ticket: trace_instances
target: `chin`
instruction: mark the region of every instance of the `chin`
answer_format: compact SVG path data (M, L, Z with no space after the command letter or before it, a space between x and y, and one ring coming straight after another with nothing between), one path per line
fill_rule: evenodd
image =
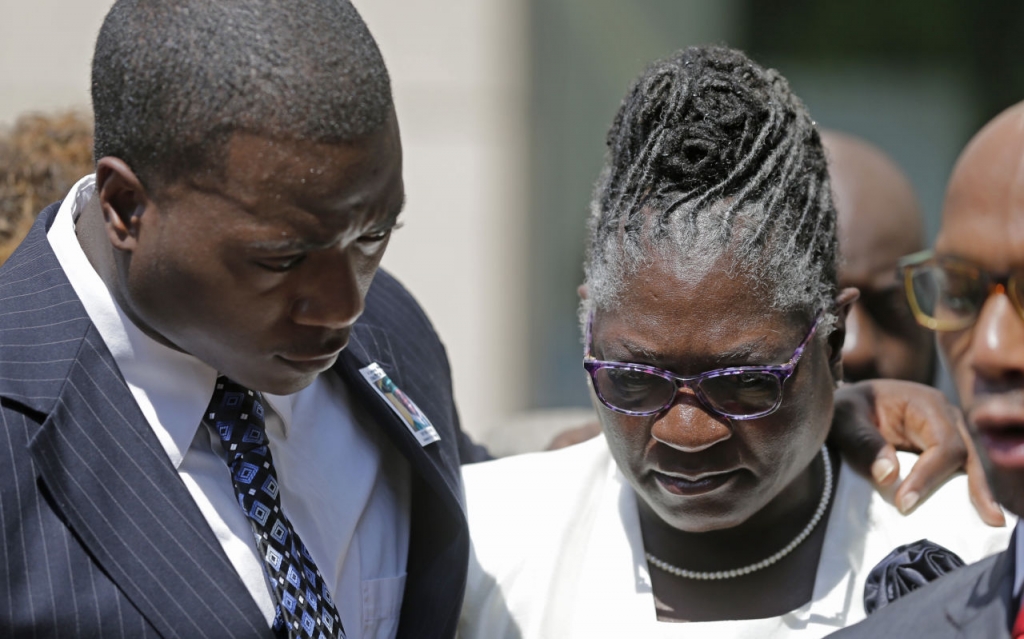
M312 384L320 373L300 373L289 370L269 370L256 377L245 373L240 373L237 377L228 372L224 372L229 378L252 390L273 395L289 395L302 390Z
M675 529L689 533L706 533L734 528L744 524L757 510L749 509L734 499L724 499L706 500L698 498L687 499L685 503L667 504L660 498L655 501L648 500L648 504L661 520Z
M711 512L691 511L682 516L675 513L667 513L669 517L661 517L667 524L678 530L688 533L708 533L736 528L749 519L750 514L734 512ZM663 515L659 512L659 516Z
M999 504L1019 518L1024 517L1024 470L1014 471L999 469L987 468L987 474L994 497Z

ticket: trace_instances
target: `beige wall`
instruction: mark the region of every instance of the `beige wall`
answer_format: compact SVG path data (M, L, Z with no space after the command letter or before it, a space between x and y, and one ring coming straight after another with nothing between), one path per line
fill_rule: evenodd
M395 235L384 262L420 300L447 345L455 378L456 395L465 430L480 438L525 404L525 279L522 266L529 253L525 247L527 193L525 168L526 138L526 3L509 0L355 0L380 44L392 75L405 152L407 203L404 228Z
M11 122L18 114L28 111L63 109L73 106L87 108L89 104L89 81L92 52L96 34L111 0L34 0L27 2L20 0L0 0L0 124Z
M465 430L479 436L524 404L524 332L521 309L526 302L520 269L525 229L525 12L524 2L498 0L355 0L378 40L391 71L405 148L406 227L397 233L384 262L412 290L432 318L449 350ZM111 0L0 0L0 124L11 122L18 113L88 106L89 68L94 38Z

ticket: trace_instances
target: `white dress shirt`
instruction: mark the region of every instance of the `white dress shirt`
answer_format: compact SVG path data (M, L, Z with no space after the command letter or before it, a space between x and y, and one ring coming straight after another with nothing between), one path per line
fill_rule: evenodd
M949 481L907 518L845 464L841 468L810 602L788 613L764 619L686 623L658 622L648 565L645 558L635 493L617 467L602 436L560 451L517 456L463 468L473 552L459 630L461 639L545 639L644 638L731 639L820 638L864 618L863 591L868 572L897 546L926 538L959 554L968 564L1005 549L1011 533L1009 528L990 528L983 523L969 502L966 478L960 474ZM900 452L901 469L906 472L916 457Z
M404 589L409 538L410 471L406 460L349 400L346 388L334 372L327 372L307 388L288 396L266 395L266 430L279 484L282 507L330 588L349 639L390 639L396 636ZM75 185L61 206L47 237L62 267L114 359L140 409L269 625L273 620L275 608L253 540L251 525L239 506L226 463L220 456L220 440L200 423L212 395L217 372L198 359L153 341L127 318L85 256L75 234L75 223L95 192L95 176L88 176Z

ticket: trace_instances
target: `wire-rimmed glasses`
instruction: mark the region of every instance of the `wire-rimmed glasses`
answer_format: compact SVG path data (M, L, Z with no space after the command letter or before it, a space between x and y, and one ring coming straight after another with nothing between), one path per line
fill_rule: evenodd
M813 337L821 317L820 312L815 318L806 336L786 364L771 366L743 366L711 370L695 376L681 376L652 366L623 362L597 360L591 356L593 311L587 321L583 366L591 377L596 395L603 405L616 412L636 416L652 415L668 409L675 401L677 394L684 388L689 389L710 412L733 420L747 420L766 416L777 410L782 403L784 383L793 373L799 360Z

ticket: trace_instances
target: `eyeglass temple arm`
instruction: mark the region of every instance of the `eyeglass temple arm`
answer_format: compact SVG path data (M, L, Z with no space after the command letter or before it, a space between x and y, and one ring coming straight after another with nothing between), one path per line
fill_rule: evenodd
M783 367L790 368L794 367L799 360L815 334L818 326L819 326L823 313L819 312L816 316L807 334L804 339L794 352L791 358Z
M585 330L584 360L591 358L592 326L594 312L591 308L588 313Z

